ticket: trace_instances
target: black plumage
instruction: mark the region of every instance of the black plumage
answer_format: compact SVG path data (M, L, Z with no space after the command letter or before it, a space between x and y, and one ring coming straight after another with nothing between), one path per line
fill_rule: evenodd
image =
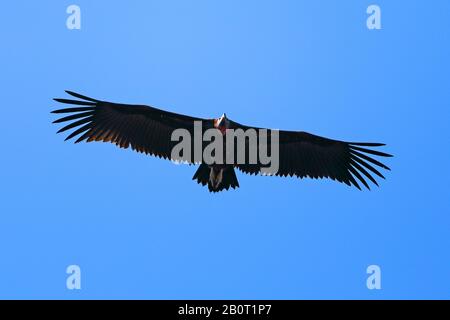
M171 159L171 152L177 142L171 140L172 132L176 129L185 129L194 135L194 121L201 121L203 132L208 129L217 128L218 119L203 119L170 112L144 105L132 105L113 103L90 98L70 91L65 92L78 99L53 99L60 103L74 106L53 111L52 113L64 115L53 123L67 123L58 133L73 130L65 140L76 138L75 143L86 141L100 141L113 143L122 148L130 147L136 151L166 159ZM279 169L272 174L279 176L295 176L299 178L329 178L361 189L360 184L370 190L369 181L378 186L374 176L385 178L379 169L391 170L374 157L391 157L391 155L373 149L385 145L380 143L366 143L338 141L303 132L279 131ZM259 174L264 166L259 161L255 164L211 165L201 164L193 178L203 185L208 185L210 191L215 192L240 187L233 169L236 168L247 174ZM226 118L226 129L261 129L243 125ZM183 157L183 161L193 164L194 160L192 153L190 157ZM246 141L246 151L255 146ZM269 136L267 148L270 148L271 138L271 130ZM221 180L216 184L216 178Z

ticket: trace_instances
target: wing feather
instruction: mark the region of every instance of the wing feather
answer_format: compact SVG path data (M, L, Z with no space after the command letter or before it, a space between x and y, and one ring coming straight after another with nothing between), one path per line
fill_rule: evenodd
M78 136L74 143L78 143L83 141L90 142L95 141L110 142L122 148L131 148L139 152L149 154L167 159L171 159L171 151L176 142L171 141L172 132L177 129L186 129L193 135L194 121L201 121L204 131L212 126L212 119L205 119L192 117L162 110L150 106L138 105L118 104L95 99L70 91L65 91L70 95L80 100L64 99L53 99L59 103L82 107L70 107L56 110L51 112L57 114L70 114L54 121L54 123L70 122L57 132L60 133L71 129L75 130L67 136L66 141ZM182 160L192 164L193 160L186 158Z
M284 177L294 175L300 178L308 177L316 179L321 178L328 178L361 189L361 185L370 190L369 181L378 186L377 182L372 174L382 178L385 178L375 167L379 167L386 170L390 170L387 166L372 157L391 157L390 154L372 149L386 145L382 143L360 142L346 142L322 137L304 132L284 131L278 131L279 137L279 167L275 175ZM260 164L251 166L237 164L236 167L243 172L251 174L258 173L264 166ZM261 129L247 126L235 122L231 122L232 129Z

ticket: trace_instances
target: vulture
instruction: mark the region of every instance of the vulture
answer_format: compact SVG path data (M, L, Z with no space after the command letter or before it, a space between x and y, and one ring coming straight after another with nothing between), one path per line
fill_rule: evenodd
M56 102L68 105L66 108L55 110L51 112L62 116L52 123L66 123L57 133L73 130L65 140L76 138L75 143L97 141L113 143L121 148L131 147L135 151L170 160L199 166L193 177L200 185L207 186L210 192L218 192L238 188L239 184L234 168L251 175L257 174L319 179L328 178L359 189L364 187L370 190L369 181L378 187L375 176L385 179L380 169L391 170L374 157L391 157L391 155L374 149L386 145L381 143L348 142L330 139L301 131L270 130L243 125L227 118L225 114L218 118L206 119L193 117L162 110L151 106L114 103L95 99L70 91L65 92L74 98L70 99L55 98ZM234 130L244 132L251 130L266 130L265 140L258 135L256 140L246 135L243 144L229 145L223 142L225 153L211 152L213 159L208 161L204 160L203 153L211 143L222 136L226 137L228 132ZM214 138L200 140L200 157L187 148L175 156L173 150L180 142L173 138L173 133L178 129L194 136L196 128L200 128L202 135L211 130ZM263 170L268 168L267 161L263 162L260 151L270 149L272 157L277 156L277 167L268 172ZM258 156L250 161L250 151L257 152ZM229 155L232 150L231 161L224 161L224 154ZM240 152L244 152L244 157L236 161ZM277 148L271 149L276 144Z

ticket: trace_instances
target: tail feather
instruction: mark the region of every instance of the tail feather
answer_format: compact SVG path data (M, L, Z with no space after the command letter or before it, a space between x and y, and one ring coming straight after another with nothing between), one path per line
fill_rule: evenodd
M197 180L198 183L203 185L204 187L207 183L208 184L210 173L210 168L205 164L201 164L198 169L195 173L193 177L193 180Z
M228 166L219 169L211 167L205 164L201 164L196 172L193 177L193 180L197 180L198 183L204 185L202 186L208 185L209 192L219 192L224 190L229 190L230 186L234 189L239 187L239 185L233 166Z

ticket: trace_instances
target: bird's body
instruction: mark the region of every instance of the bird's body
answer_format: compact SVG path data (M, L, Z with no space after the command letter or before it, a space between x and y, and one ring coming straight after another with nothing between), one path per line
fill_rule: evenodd
M88 141L96 141L111 142L122 148L131 146L133 150L166 159L179 160L192 164L201 164L192 178L214 192L240 187L235 172L235 168L247 174L258 174L268 168L268 163L263 160L264 152L270 151L270 159L277 159L276 170L269 171L271 175L319 178L329 178L349 185L353 185L360 189L359 182L370 189L365 177L378 186L372 174L385 178L376 168L390 169L370 155L388 157L392 155L371 149L384 145L379 143L356 143L339 141L321 137L304 132L284 131L274 131L242 125L227 118L225 114L216 119L205 119L187 116L158 109L149 106L120 104L97 100L72 92L66 92L80 100L62 99L54 99L61 103L75 105L72 107L53 111L55 114L70 114L53 122L71 122L57 132L75 129L65 140L80 136L75 142ZM201 136L214 136L214 139L202 140L198 149L191 145L178 156L174 156L174 152L181 143L174 140L175 133L179 132L195 137L200 129ZM223 155L217 154L219 149L214 149L212 162L203 157L215 141L223 138L223 142L217 142L216 146L223 146ZM229 140L230 133L245 133L242 144L227 145L227 141L235 141L236 135ZM241 151L244 155L245 161L236 161ZM250 133L259 131L254 141ZM257 154L252 162L252 152ZM229 152L233 161L228 162ZM267 132L265 137L261 132Z
M211 165L201 164L198 170L194 176L194 179L197 179L199 183L204 183L208 184L209 190L213 192L223 190L223 188L227 189L230 187L234 188L239 187L238 181L235 174L233 166L228 164L213 164ZM224 113L221 117L213 120L213 127L218 130L219 130L222 136L225 136L226 130L230 128L230 124ZM200 179L202 171L205 171L204 179ZM223 148L226 149L225 143Z

